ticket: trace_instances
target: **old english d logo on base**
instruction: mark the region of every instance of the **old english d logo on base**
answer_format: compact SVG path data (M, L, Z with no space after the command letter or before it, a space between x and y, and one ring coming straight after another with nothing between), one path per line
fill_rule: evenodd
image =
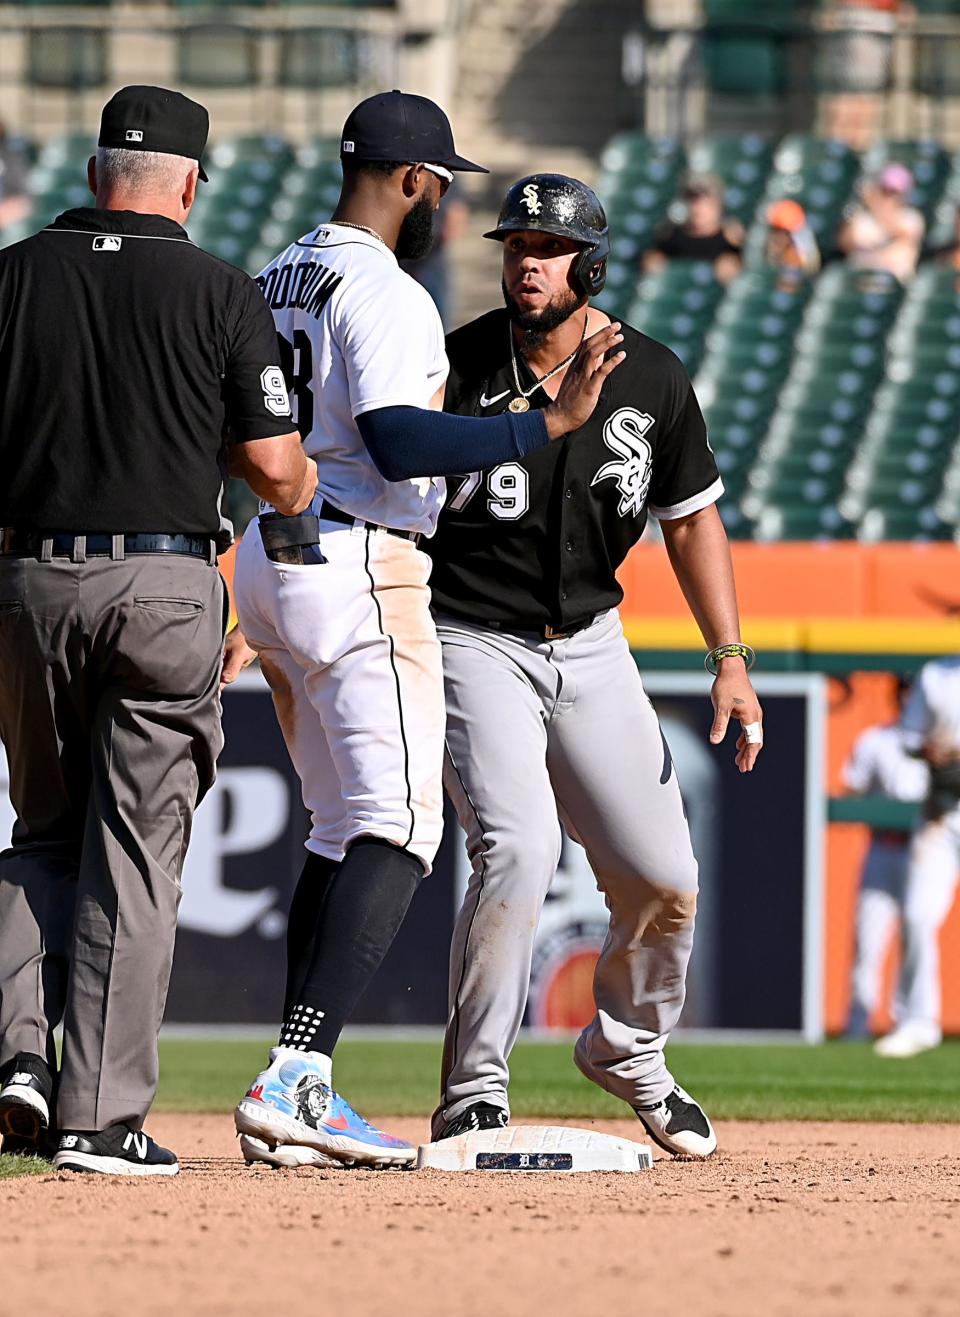
M632 408L623 408L611 415L604 425L603 436L604 442L621 460L606 463L593 477L591 487L606 479L616 479L621 495L618 511L621 517L638 515L643 509L649 488L652 470L652 448L644 437L655 422L655 418Z

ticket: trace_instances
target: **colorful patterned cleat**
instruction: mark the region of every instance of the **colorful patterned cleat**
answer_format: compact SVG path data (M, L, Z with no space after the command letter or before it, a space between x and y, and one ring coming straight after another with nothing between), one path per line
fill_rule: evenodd
M365 1120L332 1088L330 1058L279 1046L270 1051L270 1066L258 1075L234 1113L238 1133L263 1142L272 1150L281 1145L299 1145L319 1151L343 1165L361 1165L375 1167L410 1167L416 1159L416 1147L380 1130Z

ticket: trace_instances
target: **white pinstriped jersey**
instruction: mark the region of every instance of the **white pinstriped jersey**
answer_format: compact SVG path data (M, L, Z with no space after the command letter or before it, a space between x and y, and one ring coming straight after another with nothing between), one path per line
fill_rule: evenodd
M395 528L432 534L445 496L445 482L440 477L388 482L376 469L354 421L362 413L398 405L439 408L448 369L441 319L429 294L398 266L394 253L377 238L351 227L328 222L294 242L256 277L275 319L294 415L308 454L318 460L318 493L355 517Z

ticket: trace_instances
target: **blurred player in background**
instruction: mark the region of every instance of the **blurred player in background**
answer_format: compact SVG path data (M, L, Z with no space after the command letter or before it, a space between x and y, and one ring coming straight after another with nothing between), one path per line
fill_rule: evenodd
M960 866L960 656L930 662L922 668L908 697L900 722L905 746L929 766L929 788L922 822L911 840L903 914L903 957L895 1006L896 1028L875 1044L878 1055L902 1059L938 1046L942 1039L939 934L952 905Z
M851 1006L846 1037L862 1040L870 1036L869 1020L880 1004L882 967L902 908L907 875L910 829L874 829L862 870L856 917L856 944L851 986ZM920 801L927 795L929 780L927 764L908 752L904 730L897 723L870 727L859 736L843 771L844 786L853 794L884 796L896 801ZM901 687L901 697L907 689L905 682Z

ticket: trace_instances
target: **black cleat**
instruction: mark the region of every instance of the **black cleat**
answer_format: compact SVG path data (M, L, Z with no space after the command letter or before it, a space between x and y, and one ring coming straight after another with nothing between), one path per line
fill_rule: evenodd
M171 1151L161 1147L143 1131L135 1131L125 1124L115 1124L100 1132L62 1132L54 1159L55 1169L114 1175L141 1176L172 1176L178 1174L179 1166L176 1155Z
M509 1114L504 1108L490 1103L479 1102L452 1119L438 1136L438 1140L456 1137L476 1131L507 1127L509 1121Z
M53 1078L44 1058L32 1053L18 1053L6 1067L6 1077L0 1090L0 1134L4 1135L5 1145L10 1138L36 1146L41 1136L49 1127L53 1085Z
M676 1155L702 1159L711 1156L717 1146L716 1135L708 1118L700 1106L678 1084L665 1099L651 1107L633 1107L635 1113L655 1143L662 1149Z

